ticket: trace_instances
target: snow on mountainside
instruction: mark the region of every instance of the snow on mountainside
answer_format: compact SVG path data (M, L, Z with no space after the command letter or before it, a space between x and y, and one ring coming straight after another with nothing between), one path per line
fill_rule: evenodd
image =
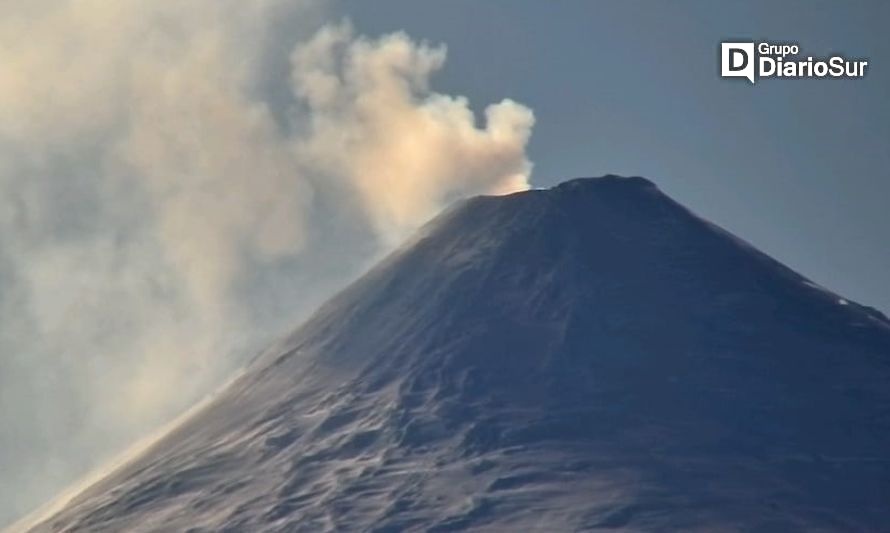
M552 189L464 201L437 218L410 242L333 299L279 345L268 350L212 402L141 455L79 495L34 531L420 531L737 530L754 531L879 530L890 522L890 324L882 314L828 292L673 202L646 179L609 177L570 181Z

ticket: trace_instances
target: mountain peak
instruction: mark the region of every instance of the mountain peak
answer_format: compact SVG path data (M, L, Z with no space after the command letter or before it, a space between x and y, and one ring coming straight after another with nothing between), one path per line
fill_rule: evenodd
M554 189L567 190L573 190L587 188L619 186L650 187L657 187L653 182L643 177L637 176L623 176L612 174L607 174L599 177L580 177L567 180L560 183L554 187Z
M535 188L506 195L483 195L476 198L505 199L527 196L542 196L558 197L565 194L578 194L593 193L605 191L621 191L634 192L661 193L656 184L646 178L637 176L628 177L611 174L607 174L597 177L578 177L563 181L549 188Z
M316 531L321 530L575 530L625 527L638 530L879 529L890 521L884 497L890 477L890 327L883 318L818 286L672 201L646 179L609 176L571 180L551 189L470 199L440 215L404 246L324 305L313 317L261 357L207 407L133 461L79 496L41 528L137 531L162 522L172 530Z

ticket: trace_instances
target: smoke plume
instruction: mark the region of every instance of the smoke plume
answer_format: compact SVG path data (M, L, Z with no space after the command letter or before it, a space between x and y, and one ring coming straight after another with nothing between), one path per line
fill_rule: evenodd
M400 32L376 38L358 36L348 23L324 25L324 8L311 0L193 0L186 2L135 0L4 0L0 29L0 356L0 524L28 510L116 449L173 415L209 389L271 335L280 333L373 258L457 197L480 193L503 193L527 188L530 166L524 153L533 123L532 111L510 100L491 105L478 120L466 99L435 93L429 82L446 61L446 48L419 43Z

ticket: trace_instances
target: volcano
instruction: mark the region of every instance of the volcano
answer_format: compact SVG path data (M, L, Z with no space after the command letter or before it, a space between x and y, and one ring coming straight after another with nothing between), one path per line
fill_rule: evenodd
M33 531L288 531L452 531L543 532L601 530L666 531L765 531L878 530L890 526L890 322L879 312L847 300L819 286L677 204L646 179L609 176L568 181L552 189L464 200L440 215L392 255L332 299L291 334L256 358L232 384L146 451L70 500L62 510L33 527Z

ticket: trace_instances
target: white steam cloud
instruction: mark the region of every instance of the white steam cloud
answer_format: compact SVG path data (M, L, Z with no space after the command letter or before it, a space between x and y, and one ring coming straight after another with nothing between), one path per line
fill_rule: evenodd
M127 0L0 0L0 325L0 525L29 509L110 453L196 399L271 333L280 332L375 255L460 195L502 193L528 188L530 165L524 154L534 120L530 110L509 100L488 107L479 125L466 99L434 93L429 79L445 63L445 47L419 44L400 32L374 39L357 36L348 24L322 25L323 9L312 0L192 0L188 2Z
M310 107L310 135L298 143L301 157L347 180L363 200L373 224L384 234L401 235L438 210L446 199L473 191L513 192L528 188L529 164L523 156L534 118L527 108L508 100L486 108L484 129L477 128L467 100L429 92L429 77L445 63L445 47L416 46L405 34L393 34L374 41L356 39L348 25L325 28L293 54L293 77L296 94Z

